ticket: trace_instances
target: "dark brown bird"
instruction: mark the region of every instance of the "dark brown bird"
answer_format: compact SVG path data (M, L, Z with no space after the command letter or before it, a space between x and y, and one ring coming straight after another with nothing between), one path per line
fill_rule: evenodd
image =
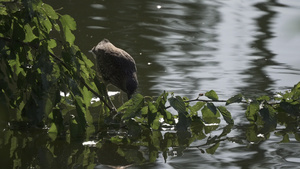
M96 59L96 63L97 71L99 72L106 84L110 83L127 93L128 99L130 99L132 95L136 90L138 86L137 71L136 65L134 59L125 51L121 49L116 47L107 39L103 39L98 45L92 48L92 52Z

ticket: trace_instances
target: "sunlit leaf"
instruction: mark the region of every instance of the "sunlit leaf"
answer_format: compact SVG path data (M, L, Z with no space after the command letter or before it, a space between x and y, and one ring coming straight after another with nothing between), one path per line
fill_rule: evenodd
M41 26L45 29L43 30L46 31L48 35L52 29L52 24L50 20L46 17L42 18L41 17L40 22ZM47 34L46 36L48 36Z
M238 94L232 97L226 101L226 105L228 105L234 103L238 103L242 101L243 97L241 94Z
M268 96L262 96L258 98L255 100L262 101L269 101L270 99L270 97Z
M141 109L141 114L143 115L147 115L148 113L148 108L149 107L145 106Z
M294 86L292 90L291 89L292 99L295 100L299 100L300 98L300 82L299 82L295 85Z
M152 124L155 123L155 126L153 127L157 128L157 124L158 118L157 119L158 113L156 106L152 103L150 101L148 104L148 125L150 126L154 125Z
M58 131L55 123L52 123L50 129L47 131L50 133L58 133Z
M229 124L233 124L234 122L230 112L225 108L227 107L222 106L218 106L220 107L217 107L220 112L222 115L225 121Z
M158 104L160 104L164 106L167 100L168 95L169 93L164 91L157 99L156 102Z
M85 105L87 106L91 104L91 100L93 96L93 95L85 86L82 88L82 92L81 90L83 99Z
M110 140L112 143L118 143L122 142L122 138L118 136L113 136L115 137L111 137Z
M49 94L46 99L40 102L40 104L43 104L44 106L44 110L46 115L50 114L50 112L51 112L53 108L53 104L51 100Z
M14 154L14 153L18 147L18 139L14 136L13 136L10 141L10 158L12 158Z
M48 42L48 47L51 49L56 47L57 45L55 40L54 39L50 39Z
M218 96L214 90L211 90L207 92L206 91L205 96L208 97L210 99L214 100L218 100L219 99Z
M218 111L217 113L212 112L210 108L207 107L209 106L203 106L205 107L201 110L202 114L202 118L205 122L206 123L220 123L220 118L219 120L220 115Z
M37 38L33 32L32 33L33 28L28 24L27 23L24 27L25 33L25 37L24 42L30 42L36 38Z
M0 15L7 15L6 8L7 7L1 6L0 7Z
M64 21L63 22L65 25L67 27L71 30L76 30L76 23L74 19L75 18L73 18L69 15L62 15L60 19Z
M167 110L163 110L161 113L164 117L165 122L169 124L174 124L174 118L172 114L168 111Z
M75 37L71 31L76 29L76 23L72 17L68 15L62 15L60 19L60 20L62 24L63 29L65 37L65 40L71 44L72 45L74 43Z
M58 19L58 16L54 10L50 5L43 3L41 6L42 8L48 16L52 19Z
M204 102L197 102L196 104L191 107L190 108L191 111L196 112L200 110L206 103Z
M25 75L25 73L22 67L21 68L21 64L19 60L19 55L16 55L16 58L12 60L9 60L8 62L13 71L18 75L19 73L23 73L21 74Z

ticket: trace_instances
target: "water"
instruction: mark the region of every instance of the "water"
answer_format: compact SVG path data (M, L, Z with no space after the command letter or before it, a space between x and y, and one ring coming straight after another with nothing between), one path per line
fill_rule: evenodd
M196 97L198 93L212 89L216 90L220 97L227 98L237 93L242 93L250 97L259 94L269 94L287 89L299 81L300 73L298 51L300 35L298 29L300 22L298 18L299 3L295 1L237 1L189 1L185 2L179 1L128 1L122 2L108 1L88 3L76 1L66 1L53 4L56 8L63 7L62 13L71 14L77 22L76 42L86 54L90 55L87 51L105 37L109 39L117 46L126 50L134 57L137 63L140 85L139 92L145 95L158 95L164 90L171 91L192 98Z
M133 56L136 61L140 86L138 92L144 95L157 96L165 90L183 96L195 99L199 93L203 93L212 89L216 91L221 99L227 99L236 94L241 93L248 97L255 97L266 94L272 95L276 92L287 90L300 80L300 59L299 55L300 39L300 1L292 0L254 0L250 1L240 0L225 1L197 0L180 1L180 0L149 1L131 0L123 1L109 0L88 2L79 0L67 1L50 1L44 1L57 9L63 7L60 13L71 15L77 21L76 43L86 55L93 59L88 51L102 39L107 38L118 47L124 49ZM260 168L299 168L300 164L299 143L290 135L290 143L278 143L282 140L281 136L271 135L268 139L254 144L245 142L241 143L230 141L221 142L214 155L204 154L197 148L193 147L187 148L182 155L169 156L166 164L161 155L154 164L146 164L141 168ZM238 105L228 106L236 123L227 137L239 138L243 141L247 137L245 127L239 127L247 123L244 117L244 108ZM196 141L192 145L201 145L202 141ZM216 132L221 134L223 125ZM105 168L99 164L96 168ZM139 168L132 165L130 168ZM212 137L217 133L211 133Z

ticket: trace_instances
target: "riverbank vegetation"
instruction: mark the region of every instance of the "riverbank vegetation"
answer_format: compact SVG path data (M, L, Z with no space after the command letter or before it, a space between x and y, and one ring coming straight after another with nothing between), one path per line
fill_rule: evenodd
M109 104L105 86L98 78L93 68L93 64L74 42L75 38L73 33L76 29L76 22L71 16L60 14L49 5L44 3L40 0L28 1L15 1L0 1L0 8L0 105L1 129L5 131L0 142L0 146L10 153L14 166L21 166L22 151L28 149L39 140L33 135L20 132L26 130L32 130L32 127L41 129L40 135L46 135L52 139L47 140L47 144L40 145L48 156L48 161L56 161L48 165L54 165L62 164L66 166L81 164L92 167L95 163L94 159L108 148L116 149L110 153L121 159L121 165L136 164L148 162L154 162L161 151L165 159L175 153L180 156L186 148L198 148L200 152L213 154L222 141L231 141L238 142L242 140L257 143L266 139L273 133L282 137L282 142L288 142L291 134L300 142L299 124L300 108L300 83L284 93L276 93L272 96L257 96L257 98L245 98L241 93L225 100L220 100L216 92L212 90L199 94L199 98L191 99L177 95L171 92L163 92L159 97L146 96L136 93L133 98L116 109ZM231 112L227 107L232 104L241 104L245 109L244 115L248 122L246 133L240 138L227 136L235 125ZM86 144L94 149L77 147L77 152L70 148L70 142L77 139L84 140L96 140ZM64 140L65 152L56 148L59 139ZM211 133L219 128L223 126L222 133L212 136ZM203 144L190 146L195 140L203 140ZM60 163L66 157L70 157L67 162ZM147 147L144 153L139 147ZM32 164L37 164L36 159L32 159ZM92 101L92 98L101 98L97 101ZM143 156L146 151L149 157ZM33 151L40 151L36 147Z

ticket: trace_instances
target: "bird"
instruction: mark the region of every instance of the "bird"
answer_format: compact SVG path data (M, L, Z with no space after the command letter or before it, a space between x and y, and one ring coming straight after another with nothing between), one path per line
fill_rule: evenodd
M107 39L104 39L95 46L91 50L96 60L96 72L100 74L106 85L111 84L124 91L127 95L128 100L130 99L137 89L138 85L137 70L135 60L125 51L115 46Z

